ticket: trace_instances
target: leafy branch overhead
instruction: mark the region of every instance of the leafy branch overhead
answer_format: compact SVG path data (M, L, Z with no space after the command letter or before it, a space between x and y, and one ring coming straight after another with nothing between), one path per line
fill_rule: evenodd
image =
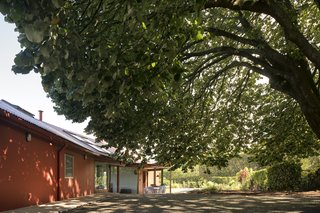
M75 1L71 0L31 1L8 0L0 2L0 10L8 22L15 23L23 49L15 58L14 72L25 74L33 70L41 74L43 87L56 105L56 111L77 122L90 118L87 132L94 132L99 139L105 139L112 145L144 160L150 155L160 162L187 167L194 164L225 165L228 159L242 152L256 153L256 159L265 165L277 160L313 155L319 151L320 100L319 93L320 42L318 22L320 15L319 2L310 0L252 0L144 1L107 0ZM258 81L262 76L268 77L272 90Z

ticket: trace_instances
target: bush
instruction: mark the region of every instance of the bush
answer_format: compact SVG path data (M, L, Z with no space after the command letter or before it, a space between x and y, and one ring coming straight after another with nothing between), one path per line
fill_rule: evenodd
M302 177L302 189L305 190L319 190L320 188L320 167L318 170L314 171L311 172L307 174Z
M197 182L193 181L188 181L187 184L188 182L187 187L190 188L198 188L198 186Z
M209 186L204 188L199 191L202 193L208 193L211 194L209 193L214 193L220 190L215 186L213 185L211 186Z
M166 185L169 186L170 184L170 180L165 178L163 178L163 182L165 186Z
M238 180L241 184L241 189L244 190L249 190L251 184L250 184L252 169L248 169L246 166L245 168L240 170L236 175L236 176Z
M267 169L260 169L262 170L253 171L251 175L250 185L250 189L253 190L264 191L268 190L268 178Z
M172 183L171 187L174 188L182 188L182 185L178 183L172 182Z
M214 182L210 181L207 182L207 187L210 187L208 188L213 187L214 187L215 183L214 185Z
M277 164L269 168L267 172L269 189L273 191L276 190L280 191L291 190L296 190L300 188L301 180L301 165L297 163L293 162L282 162L284 163Z
M210 181L214 182L218 184L231 184L229 183L236 180L236 176L227 177L213 176L210 178Z

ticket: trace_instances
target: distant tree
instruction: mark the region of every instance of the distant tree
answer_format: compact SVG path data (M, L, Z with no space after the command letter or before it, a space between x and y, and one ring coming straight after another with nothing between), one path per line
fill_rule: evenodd
M200 166L200 170L199 168L200 174L204 177L217 176L228 177L235 176L238 172L246 167L255 170L257 170L261 167L255 162L250 162L249 157L250 156L246 155L243 154L238 157L230 159L227 166L225 167L220 168L216 166L212 167L209 167L205 165Z
M312 157L306 158L301 160L302 164L302 170L305 170L311 172L316 172L319 168L320 170L320 156L314 156Z
M7 22L15 23L23 49L15 58L14 72L26 74L33 70L41 74L43 87L56 106L56 111L77 123L91 118L86 131L95 133L98 138L107 140L109 144L145 160L146 156L152 156L160 162L167 162L186 167L193 164L226 165L228 160L241 152L253 150L258 153L257 159L265 163L294 156L315 154L319 149L319 143L305 122L303 115L316 136L320 138L320 98L319 94L320 40L320 30L317 26L320 14L318 1L304 0L250 0L148 1L102 0L80 1L69 0L33 1L7 0L0 2L0 12L5 15ZM260 75L268 77L270 86L295 100L276 93L256 82Z

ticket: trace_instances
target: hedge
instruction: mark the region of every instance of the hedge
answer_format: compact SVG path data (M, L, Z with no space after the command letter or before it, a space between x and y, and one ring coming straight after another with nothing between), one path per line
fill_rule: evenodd
M300 188L301 182L301 173L302 171L301 166L299 163L291 162L284 162L282 163L276 164L269 168L267 173L268 179L268 186L271 191L296 190Z

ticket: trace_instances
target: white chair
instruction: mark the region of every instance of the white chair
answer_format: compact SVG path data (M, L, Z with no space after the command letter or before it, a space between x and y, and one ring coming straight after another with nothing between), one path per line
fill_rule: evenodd
M154 193L153 187L145 187L144 190L145 195L146 194L150 194Z
M159 188L159 192L160 194L164 194L166 191L166 186L165 185L161 185Z

